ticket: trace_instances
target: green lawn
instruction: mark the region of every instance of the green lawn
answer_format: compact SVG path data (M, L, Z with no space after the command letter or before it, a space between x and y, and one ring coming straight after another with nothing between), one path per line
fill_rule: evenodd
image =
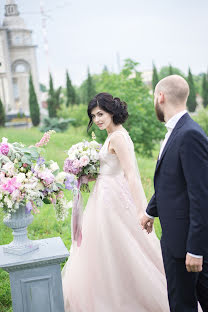
M69 250L71 242L70 235L70 215L63 223L62 221L58 222L56 220L54 211L52 205L46 205L41 208L40 214L36 215L33 222L28 229L29 234L28 235L30 239L39 239L60 236ZM87 137L86 131L84 127L76 128L71 127L66 133L57 133L51 137L50 141L46 148L44 148L44 157L57 161L61 169L63 166L63 161L67 156L66 152L71 145L76 143ZM7 137L10 142L18 141L30 145L34 144L41 139L42 135L39 130L34 128L25 130L21 129L8 129L0 128L0 139L3 137ZM153 176L156 160L154 159L147 159L138 157L138 163L143 184L148 201L153 193ZM0 312L12 312L11 303L11 299L9 279L8 273L7 273L0 269ZM0 211L0 245L7 244L12 240L12 231L3 224L3 213ZM161 234L161 229L158 220L155 221L155 230L159 238ZM84 193L84 202L87 202L88 195ZM67 192L69 199L71 195Z

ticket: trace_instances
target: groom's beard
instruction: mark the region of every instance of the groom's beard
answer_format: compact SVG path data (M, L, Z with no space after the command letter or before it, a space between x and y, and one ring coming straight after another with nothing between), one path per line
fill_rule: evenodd
M159 105L158 100L159 99L156 99L156 103L155 108L156 115L159 121L161 122L165 122L164 118L164 114Z

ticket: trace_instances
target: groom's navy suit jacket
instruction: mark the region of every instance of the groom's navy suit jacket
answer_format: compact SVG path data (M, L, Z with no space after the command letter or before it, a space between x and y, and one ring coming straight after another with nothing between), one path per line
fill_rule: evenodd
M197 255L201 255L208 260L208 140L205 134L198 124L191 119L187 112L178 122L172 132L168 140L160 158L157 163L155 172L154 181L155 192L147 207L147 213L152 216L159 216L162 228L162 237L173 256L177 258L184 258L187 252Z

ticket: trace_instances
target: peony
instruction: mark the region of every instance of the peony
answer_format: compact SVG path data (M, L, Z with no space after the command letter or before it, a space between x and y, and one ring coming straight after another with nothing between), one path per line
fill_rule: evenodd
M90 160L88 156L83 156L82 158L81 156L79 163L80 161L80 166L83 167L85 167L89 164Z
M44 181L42 182L46 185L48 185L54 182L54 176L48 168L46 168L46 169L40 172L38 172L38 177Z
M20 183L16 181L16 177L12 177L14 178L9 179L8 178L6 183L2 185L2 189L5 191L9 192L10 194L12 193L22 185Z
M5 143L1 143L0 146L0 153L6 156L8 155L9 151L9 145Z
M13 163L11 162L7 162L7 163L3 165L2 169L5 171L6 171L7 175L12 176L15 174L15 168Z

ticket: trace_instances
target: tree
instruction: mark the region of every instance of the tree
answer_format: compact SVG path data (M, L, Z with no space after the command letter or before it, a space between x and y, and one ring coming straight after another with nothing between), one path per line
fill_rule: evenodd
M159 75L160 79L162 79L170 75L174 74L179 75L185 78L185 76L183 72L179 69L176 67L172 67L172 65L168 65L170 66L163 66L160 70Z
M4 127L5 123L5 113L2 101L1 102L1 97L0 99L0 127Z
M66 99L67 97L66 101L66 105L68 108L70 104L75 104L76 100L76 96L74 87L72 86L71 79L70 79L68 71L66 73Z
M120 99L128 104L129 117L125 123L125 127L128 131L134 143L136 151L141 155L151 156L157 142L164 137L164 128L160 122L156 119L152 95L150 95L148 87L143 82L141 74L137 69L138 63L128 58L119 74L106 72L102 72L100 75L96 75L94 78L96 85L96 89L98 93L103 92L107 92L111 94L115 97L119 97ZM104 131L100 131L95 125L91 128L95 133L99 142L105 140L106 134Z
M202 86L202 90L203 106L206 107L207 107L208 103L208 78L206 74L203 74Z
M169 75L173 75L174 74L173 69L171 64L169 64Z
M88 75L86 83L87 99L87 103L91 102L90 101L96 94L95 86L92 76L91 76L89 68L88 69Z
M38 126L40 122L40 112L39 105L38 103L36 94L33 83L32 74L30 74L29 81L29 101L30 115L32 122L33 126Z
M159 81L159 79L157 69L154 63L153 65L153 69L152 84L153 93L154 91L156 86Z
M52 118L57 116L57 111L60 107L61 97L61 92L62 88L60 86L56 91L54 88L52 75L50 73L49 89L48 96L49 94L48 101L48 107L49 117Z
M192 74L190 69L189 67L188 78L187 76L187 81L189 85L190 91L189 96L187 101L187 105L188 109L190 112L194 112L196 108L197 104L196 99L196 95L194 83Z

